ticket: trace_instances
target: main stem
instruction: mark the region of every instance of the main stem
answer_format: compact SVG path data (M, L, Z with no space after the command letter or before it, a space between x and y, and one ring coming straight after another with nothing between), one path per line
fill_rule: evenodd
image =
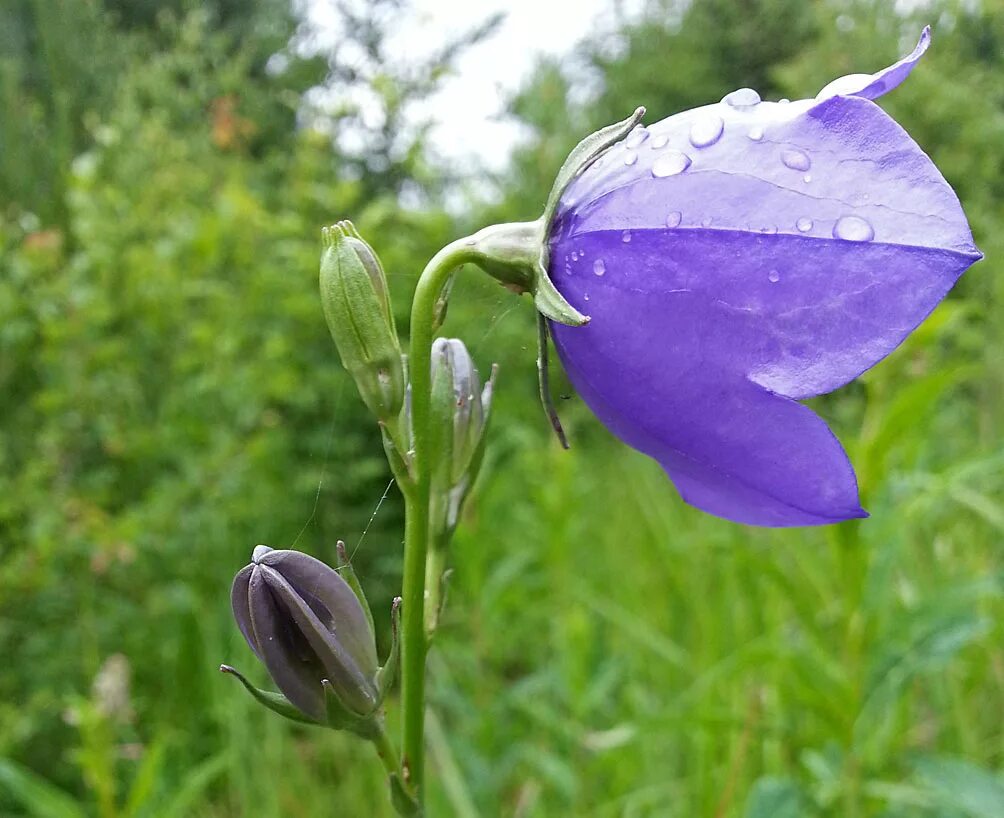
M424 764L424 689L426 650L425 615L425 585L426 557L429 546L429 515L431 478L428 452L431 396L431 349L437 299L456 267L475 259L474 243L469 239L461 239L446 246L435 255L426 266L417 285L412 306L410 332L409 370L411 384L412 460L415 479L414 490L406 493L406 511L402 605L402 709L403 765L407 782L421 804L423 800Z

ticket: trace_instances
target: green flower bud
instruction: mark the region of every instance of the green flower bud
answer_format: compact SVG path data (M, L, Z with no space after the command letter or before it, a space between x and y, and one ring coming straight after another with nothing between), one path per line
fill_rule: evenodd
M476 478L482 459L496 371L494 366L490 378L483 388L475 365L463 342L457 339L437 338L433 345L431 375L431 442L429 447L433 461L431 479L431 519L433 531L439 536L449 536L456 527L462 505Z
M403 402L405 383L400 346L394 323L385 273L374 251L361 237L350 222L343 221L322 230L323 249L320 267L320 293L325 318L343 364L353 377L364 401L378 419L385 422L396 418Z

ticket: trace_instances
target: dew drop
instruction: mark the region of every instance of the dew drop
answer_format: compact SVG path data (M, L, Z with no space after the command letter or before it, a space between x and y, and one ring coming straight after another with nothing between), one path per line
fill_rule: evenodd
M812 179L812 175L808 173L806 173L803 177L804 184L805 183L811 183Z
M571 254L571 258L573 262L578 260L579 259L579 255L577 251L573 250Z
M790 99L786 98L782 98L779 100L779 104L788 104L790 103Z
M758 126L754 126L748 133L748 138L754 141L759 141L763 139L764 135L764 131L762 127Z
M605 263L600 257L594 261L593 266L593 271L595 275L599 276L603 276L606 271Z
M780 276L777 270L771 270L768 274L768 281L771 283L776 283L780 281Z
M813 220L807 217L802 217L797 220L796 224L796 228L801 232L805 233L811 230L813 226Z
M669 138L666 134L661 134L654 137L650 143L650 147L653 149L662 149L668 144Z
M685 171L691 164L691 160L689 156L683 152L671 149L657 157L653 163L652 168L652 174L656 177L666 177L676 175Z
M689 138L692 145L698 148L703 148L714 144L721 138L724 128L724 122L721 117L713 113L707 113L698 116L691 126Z
M754 89L748 88L741 88L726 95L721 101L734 108L750 108L755 106L761 102L761 97Z
M856 216L842 216L836 222L833 229L833 237L849 241L862 242L871 241L874 237L874 231L870 223L864 219Z
M590 299L588 294L585 294L584 296L584 300L587 301L591 300Z
M631 234L629 230L625 230L622 234L622 242L626 243L630 242L632 238Z
M632 130L625 139L625 145L630 148L636 148L642 144L649 136L649 131L643 126L639 125Z
M667 227L674 228L680 225L682 218L682 213L679 211L671 211L667 217L666 222Z
M628 151L624 158L624 164L630 166L636 163L637 159L637 154L632 151Z
M816 96L816 100L822 100L839 95L850 95L855 94L872 83L872 76L865 74L852 74L835 79L825 86Z
M811 166L811 161L808 155L802 151L797 149L787 149L782 152L781 158L784 165L791 169L804 172L809 170Z

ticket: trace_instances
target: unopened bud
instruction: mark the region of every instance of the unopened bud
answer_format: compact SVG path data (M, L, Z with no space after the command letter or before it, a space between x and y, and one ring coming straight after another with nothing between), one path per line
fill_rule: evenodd
M401 350L393 319L385 273L374 250L361 238L351 222L343 221L322 230L323 250L320 267L320 293L325 318L343 364L353 377L363 400L379 420L386 421L396 418L402 404L405 389Z
M433 531L449 536L456 526L462 505L476 478L481 463L496 371L494 367L490 378L483 388L477 369L463 342L457 339L438 338L433 344L431 379L431 428L433 440L429 448L433 459L431 482L431 510Z
M380 706L382 695L374 634L368 615L352 587L333 568L302 552L257 546L250 564L240 571L232 584L231 599L235 619L250 647L261 660L284 697L255 690L240 676L253 695L271 708L295 719L296 715L283 710L290 704L310 721L334 727L359 728Z

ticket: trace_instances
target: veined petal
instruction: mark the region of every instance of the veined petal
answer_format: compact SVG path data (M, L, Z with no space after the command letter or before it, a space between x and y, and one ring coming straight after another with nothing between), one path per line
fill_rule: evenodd
M605 311L596 296L583 300L598 287L698 295L706 320L717 328L701 355L774 391L795 399L821 394L842 386L891 352L936 306L959 277L980 256L957 198L931 161L894 121L867 99L840 96L805 105L796 117L748 114L750 122L730 120L717 144L701 150L690 147L692 160L686 170L666 178L652 173L657 157L639 157L634 165L649 164L619 186L593 181L593 193L567 205L552 236L552 279L568 301L601 322ZM672 134L667 151L687 140L694 114L666 131L677 116L649 130ZM762 129L762 139L749 139L749 128ZM592 275L601 266L603 279Z
M373 635L362 606L349 585L336 571L321 561L305 553L291 550L274 550L263 556L260 563L276 570L311 609L326 629L332 632L363 673L370 676L375 673L379 664Z
M260 649L260 656L274 682L291 703L317 721L322 721L326 713L325 702L320 680L323 669L317 661L311 661L311 653L302 649L294 641L297 637L287 626L285 613L280 610L277 602L263 575L262 569L255 566L250 577L249 586L250 611L254 630Z
M249 646L256 655L261 658L252 624L249 597L250 578L253 571L253 565L248 565L241 569L237 574L232 584L231 595L232 610L236 621L241 632Z
M325 627L314 611L278 571L264 564L258 566L256 573L264 577L269 589L294 623L299 632L305 638L317 659L323 666L327 678L336 688L342 701L360 715L371 713L377 703L375 686L372 678L367 678L335 634ZM319 690L321 678L317 678L317 683Z
M556 347L578 392L605 425L622 440L659 461L686 501L708 512L742 523L769 526L816 525L867 515L859 506L855 476L841 446L826 426L810 409L766 390L733 373L716 369L715 364L701 353L700 342L709 340L715 330L706 326L697 296L612 291L596 295L596 300L615 302L631 320L615 322L594 319L586 328L553 327ZM693 332L698 343L681 340Z

